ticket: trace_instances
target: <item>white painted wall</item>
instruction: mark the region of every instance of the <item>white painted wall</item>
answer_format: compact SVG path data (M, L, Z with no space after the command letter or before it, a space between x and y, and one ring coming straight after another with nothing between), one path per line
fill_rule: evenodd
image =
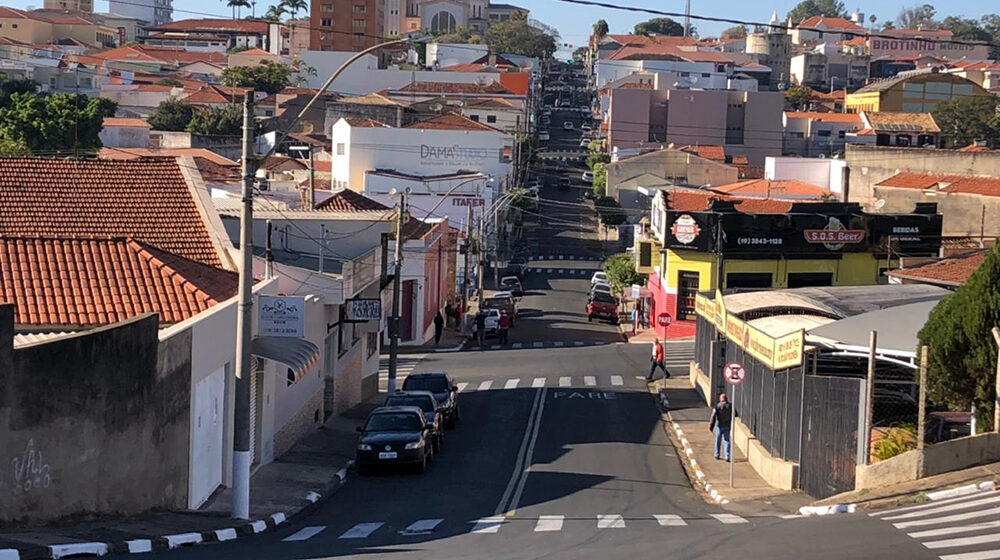
M284 364L277 364L277 371L274 377L274 429L275 434L290 424L317 393L323 389L323 364L321 359L313 368L309 369L303 377L290 385L287 380L288 367ZM305 296L304 339L314 344L322 351L325 345L326 334L326 310L322 300L313 296ZM319 419L319 426L322 420L322 410Z
M684 73L688 74L687 78L695 80L694 87L702 89L726 89L728 85L728 76L726 72L719 72L716 63L704 62L670 61L661 60L600 60L595 63L596 86L599 90L610 82L638 72L644 71L667 74L667 80L674 76L674 80L684 77ZM665 89L672 87L672 82L658 88Z
M440 68L461 64L468 64L488 54L488 46L484 44L475 45L467 44L439 43L429 43L426 47L426 59L425 63L427 68L433 69L436 62Z
M504 177L509 173L510 164L502 159L504 147L512 145L512 136L499 132L400 128L352 127L343 118L332 127L332 180L346 182L353 190L363 190L366 170L387 169L418 175L443 175L462 171L477 172L496 177ZM345 145L343 151L338 148L339 144Z
M846 167L846 160L829 158L773 157L766 157L765 162L765 178L771 180L796 180L820 186L842 196L843 184L843 179Z
M484 109L473 106L461 109L463 115L482 124L503 130L504 132L512 133L516 132L518 126L524 126L523 119L524 116L522 111L515 108L507 109Z

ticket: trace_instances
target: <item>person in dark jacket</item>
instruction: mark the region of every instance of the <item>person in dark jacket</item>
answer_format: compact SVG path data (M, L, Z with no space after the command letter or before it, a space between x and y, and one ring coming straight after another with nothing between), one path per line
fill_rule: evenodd
M439 311L434 318L434 335L435 345L436 347L439 343L443 333L444 323L445 322L441 312Z
M486 311L480 310L475 316L475 320L476 334L479 346L482 348L485 338L485 327L487 315Z
M730 436L733 413L732 405L728 401L726 393L719 396L719 402L713 409L710 420L710 431L713 431L715 435L714 458L719 461L724 441L724 456L726 461L730 461L731 455L731 445Z

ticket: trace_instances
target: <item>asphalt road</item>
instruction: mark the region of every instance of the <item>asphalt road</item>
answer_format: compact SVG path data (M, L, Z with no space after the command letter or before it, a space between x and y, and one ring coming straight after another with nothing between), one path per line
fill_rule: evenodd
M400 558L405 559L551 559L596 560L644 557L746 559L929 559L938 557L889 523L860 514L820 518L785 519L773 514L735 514L703 501L690 487L676 451L663 431L655 403L639 376L647 372L649 348L623 343L614 325L587 322L582 309L590 276L549 273L547 268L593 267L595 261L568 258L536 263L542 270L530 273L521 307L526 313L510 336L521 348L408 356L408 371L446 370L457 379L462 418L458 427L448 433L444 449L426 474L391 472L362 477L352 473L342 490L308 514L262 535L227 543L149 554L157 558L238 559ZM545 242L537 246L538 253L593 257L585 235L570 235L554 220L539 223ZM543 209L544 216L583 220L581 208L555 205ZM691 343L669 343L668 357L690 352ZM554 193L567 200L579 192Z

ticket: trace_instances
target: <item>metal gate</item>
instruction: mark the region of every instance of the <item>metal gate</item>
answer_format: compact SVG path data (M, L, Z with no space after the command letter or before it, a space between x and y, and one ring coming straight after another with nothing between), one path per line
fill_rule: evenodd
M799 486L806 493L816 498L823 498L854 489L855 474L858 452L859 417L864 408L861 404L865 394L863 379L840 377L806 375L805 380L805 400L801 450Z

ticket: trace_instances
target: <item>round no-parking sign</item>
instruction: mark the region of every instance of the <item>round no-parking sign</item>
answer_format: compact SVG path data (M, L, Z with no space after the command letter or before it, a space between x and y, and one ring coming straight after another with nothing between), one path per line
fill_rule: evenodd
M747 374L743 365L737 362L730 362L725 365L723 372L725 378L728 383L735 385L742 383L745 379Z

